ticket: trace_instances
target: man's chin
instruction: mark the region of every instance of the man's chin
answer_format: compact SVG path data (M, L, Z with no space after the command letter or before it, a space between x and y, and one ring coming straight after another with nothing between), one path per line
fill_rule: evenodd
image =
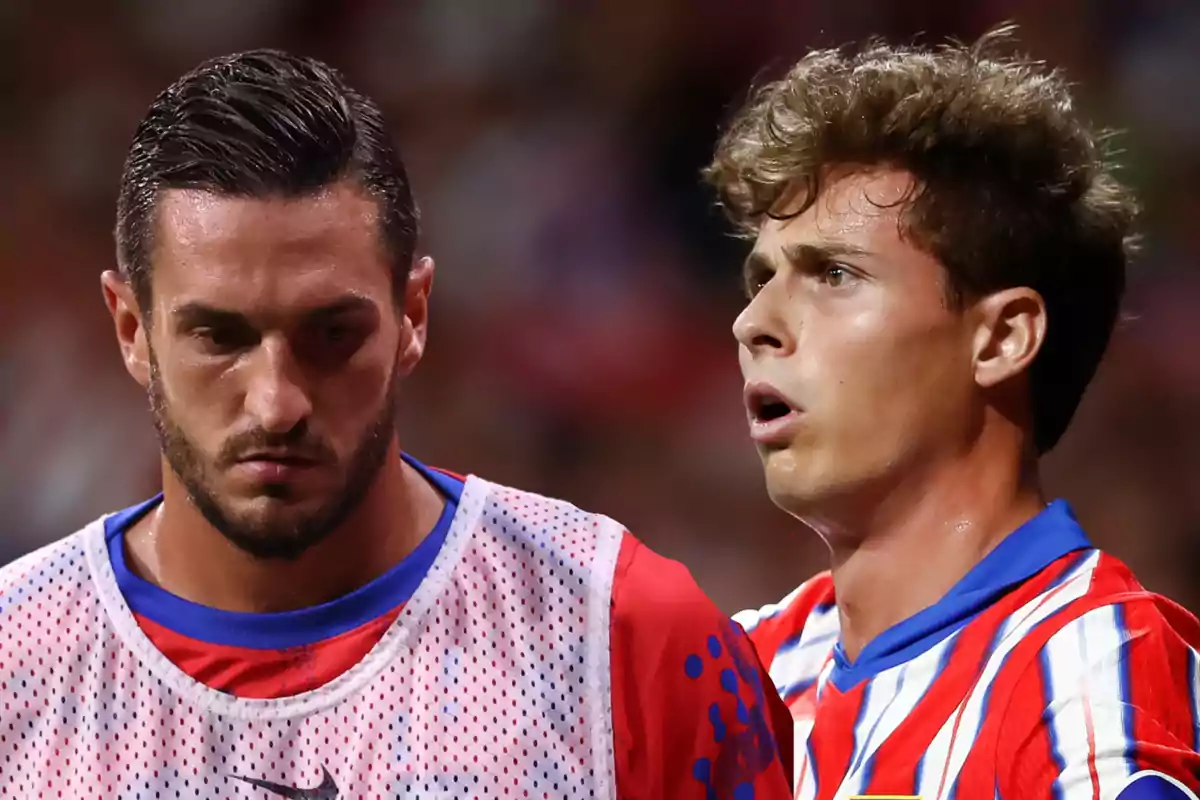
M204 516L225 538L239 549L256 558L267 560L296 560L328 535L328 526L322 523L323 517L327 516L321 503L312 499L282 498L260 495L250 498L239 498L218 504L198 503Z
M768 449L760 446L759 451L768 488L772 489L777 486L782 488L791 485L805 482L806 478L802 473L802 464L796 453L792 449L785 447L773 447Z
M278 561L296 561L326 537L322 536L306 535L302 528L266 530L260 527L251 530L232 528L222 531L223 535L240 550L259 560Z
M814 470L811 458L800 459L793 450L781 449L769 454L763 453L764 476L768 494L774 503L788 513L798 516L802 516L818 511L840 493L834 476Z

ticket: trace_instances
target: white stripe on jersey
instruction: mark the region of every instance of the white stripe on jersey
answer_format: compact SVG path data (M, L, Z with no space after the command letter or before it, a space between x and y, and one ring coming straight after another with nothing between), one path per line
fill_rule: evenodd
M1043 649L1044 678L1048 685L1051 740L1056 758L1066 767L1055 780L1056 796L1063 800L1090 799L1094 796L1091 769L1095 768L1101 797L1114 797L1132 771L1125 755L1131 743L1126 734L1130 721L1121 664L1122 646L1129 637L1116 607L1104 606L1089 612L1067 624L1051 638Z
M809 615L799 638L780 647L773 658L768 670L770 676L779 693L785 697L798 687L815 680L826 663L840 632L840 618L835 605Z
M939 800L948 796L974 743L986 712L985 703L989 696L992 684L1011 651L1029 632L1034 626L1071 602L1085 595L1100 557L1098 550L1088 556L1061 582L1024 605L1010 616L1001 627L997 642L977 680L954 714L950 715L924 754L918 777L917 796Z
M855 746L846 778L839 789L839 794L854 796L860 794L870 780L874 754L880 745L889 738L903 720L909 716L941 673L946 653L958 636L957 632L913 660L879 674L868 684L859 719L854 732Z
M810 584L813 579L809 579L794 589L778 602L765 605L758 609L749 609L738 612L732 615L732 620L736 622L749 634L763 621L772 618L788 608L795 600Z

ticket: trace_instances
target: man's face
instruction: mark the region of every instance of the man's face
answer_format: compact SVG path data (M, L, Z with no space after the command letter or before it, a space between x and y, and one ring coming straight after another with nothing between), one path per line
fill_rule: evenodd
M830 172L815 203L795 218L765 221L746 266L748 304L733 326L746 385L751 434L763 459L769 493L778 505L798 516L822 514L834 504L863 501L868 493L884 493L897 479L968 440L970 427L977 424L971 327L965 315L947 306L944 267L901 237L902 200L911 186L911 175L894 169Z
M152 309L144 332L149 365L147 386L165 460L204 517L236 545L261 558L294 558L330 533L362 500L391 450L397 382L416 362L400 355L411 348L412 325L395 303L391 270L380 238L376 204L351 186L338 184L312 196L296 199L227 197L196 190L168 190L160 196L152 262Z

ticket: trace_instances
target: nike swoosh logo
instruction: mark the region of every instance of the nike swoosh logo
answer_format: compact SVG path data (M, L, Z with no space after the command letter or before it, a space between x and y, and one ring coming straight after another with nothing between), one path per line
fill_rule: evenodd
M247 783L289 800L338 800L339 790L333 778L325 767L322 767L323 779L319 786L308 789L304 789L247 777L232 775L234 779Z

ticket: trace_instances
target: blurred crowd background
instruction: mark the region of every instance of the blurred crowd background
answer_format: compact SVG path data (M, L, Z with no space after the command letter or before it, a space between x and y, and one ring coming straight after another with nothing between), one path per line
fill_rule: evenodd
M1016 20L1027 52L1060 66L1080 87L1080 103L1096 120L1125 129L1126 177L1141 189L1147 206L1145 251L1132 277L1126 319L1069 435L1045 464L1050 493L1069 498L1096 542L1128 561L1149 586L1200 610L1200 349L1200 4L1191 0L381 0L49 0L0 2L0 166L4 198L0 236L0 564L67 533L100 514L156 492L158 461L144 397L122 368L99 290L99 274L114 264L111 230L120 169L133 128L156 93L204 57L267 44L328 59L385 106L425 215L422 248L439 262L430 348L403 397L403 446L427 462L562 497L620 518L658 551L688 563L701 585L728 611L774 600L826 563L819 540L769 504L745 428L731 323L741 303L737 274L745 245L732 239L698 179L719 127L754 79L775 75L806 50L879 35L893 40L971 39L1001 20Z

